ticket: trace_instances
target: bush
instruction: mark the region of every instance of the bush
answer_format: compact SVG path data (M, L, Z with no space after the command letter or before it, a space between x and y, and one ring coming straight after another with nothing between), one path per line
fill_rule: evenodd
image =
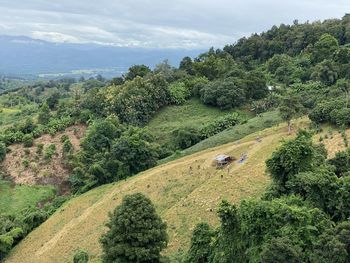
M187 148L197 143L201 140L201 135L199 130L195 128L191 127L186 127L175 130L174 132L173 132L175 144L178 148L183 149Z
M171 85L169 87L170 102L173 104L179 105L184 103L189 96L191 95L189 90L187 88L183 82L179 82Z
M38 144L37 145L36 154L39 155L41 155L43 151L44 145L45 144L40 144L42 143Z
M238 113L234 112L235 113L229 114L227 115L219 118L215 121L206 125L200 129L200 133L201 137L206 138L207 138L216 134L224 130L234 126L240 122L240 119Z
M302 263L302 249L299 247L294 245L289 239L285 237L280 237L282 238L275 238L266 244L265 245L260 255L261 257L261 262L264 263L279 263L283 262L298 263Z
M47 160L51 160L53 156L56 152L56 145L54 144L52 144L48 146L44 151L44 158Z
M24 147L32 147L34 142L34 139L32 134L25 134L23 137L23 141Z
M68 135L64 134L65 135L62 135L60 139L61 143L63 143L68 140L69 140L69 139Z
M347 126L350 124L350 109L348 108L343 108L341 109L334 109L330 114L330 119L331 123L335 124L341 127L342 126L346 127Z
M23 166L26 168L30 167L29 166L29 160L28 159L24 159L22 162Z
M1 162L5 159L7 151L7 148L5 144L1 142L0 143L0 162Z
M73 259L73 263L87 263L89 260L89 256L87 252L85 250L81 249L77 251L74 255Z
M68 139L66 140L65 140L62 146L63 157L64 156L68 155L66 154L71 154L73 151L73 146L69 139Z
M340 177L344 175L349 171L350 171L350 151L348 150L344 151L335 153L335 157L334 157L327 162L335 167L335 172L338 177Z

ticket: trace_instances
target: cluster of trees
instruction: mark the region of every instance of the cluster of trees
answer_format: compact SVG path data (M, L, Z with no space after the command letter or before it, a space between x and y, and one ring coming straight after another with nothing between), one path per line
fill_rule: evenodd
M20 211L14 215L10 214L0 214L0 260L2 260L14 246L34 229L42 223L51 215L66 201L68 197L56 197L50 204L46 204L43 208L33 207Z
M222 117L221 117L214 121L206 124L199 128L187 127L177 129L173 131L174 139L174 148L177 149L177 148L184 149L189 147L199 142L200 141L210 137L222 131L232 127L244 121L239 115L239 114L235 112Z
M105 119L95 121L89 128L85 136L81 142L81 150L74 156L73 160L70 164L72 171L70 179L74 192L84 192L96 186L124 179L131 175L147 169L156 165L161 147L155 142L153 137L145 128L123 125L114 117L109 117Z
M350 178L349 151L339 153L332 159L326 160L327 153L324 146L313 144L310 133L301 130L295 139L284 142L267 161L267 169L274 183L261 200L242 201L239 208L224 201L219 205L218 214L222 224L218 229L213 229L205 223L199 224L194 230L189 251L184 261L193 263L198 262L319 262L348 262L350 258L350 224L348 220L350 213Z

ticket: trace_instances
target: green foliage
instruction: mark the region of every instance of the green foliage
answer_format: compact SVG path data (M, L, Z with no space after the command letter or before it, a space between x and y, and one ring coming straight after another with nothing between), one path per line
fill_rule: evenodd
M49 121L51 116L49 115L51 115L49 107L46 103L42 105L39 110L38 119L38 123L41 124L46 125Z
M200 90L201 98L202 102L209 105L216 106L222 109L228 109L242 105L245 101L245 97L246 95L244 89L238 87L235 83L235 79L229 77L228 79L209 82L204 88Z
M288 122L288 130L289 134L291 130L291 120L294 118L298 117L302 114L303 110L303 107L301 103L301 98L295 95L290 94L282 98L279 108L280 116L281 114L282 119Z
M210 80L213 80L225 76L223 75L236 64L230 55L224 53L221 55L214 54L214 50L210 50L210 51L199 56L198 60L194 63L193 64L194 71L199 75L205 77Z
M143 80L139 77L127 82L123 85L115 87L114 86L110 87L105 91L107 100L106 103L106 108L107 112L115 114L118 116L121 122L136 125L143 124L149 121L156 111L162 107L168 104L169 99L168 90L168 84L162 75L155 75Z
M137 77L144 77L151 72L150 68L144 65L134 65L128 69L128 71L125 76L125 80L130 80L128 81L135 79Z
M64 157L70 154L72 154L74 149L72 144L69 139L66 139L63 143L62 148L62 152Z
M189 97L190 96L190 92L187 88L183 82L177 82L179 83L174 83L169 86L170 103L173 104L179 105L184 103Z
M85 92L89 91L95 88L100 88L104 87L105 84L102 81L92 78L87 80L83 83L82 87Z
M193 263L199 263L208 262L211 252L211 247L210 247L212 240L214 236L214 232L207 223L199 223L195 228L192 235L190 247L186 260L186 262Z
M320 62L331 57L337 49L339 44L338 45L338 41L336 38L329 34L323 34L317 42L316 42L312 51L312 60L315 62Z
M159 145L153 142L153 137L147 130L138 128L130 128L113 142L112 149L111 147L110 157L123 163L126 169L130 174L134 174L147 169L156 165L158 158Z
M70 178L71 183L74 191L79 192L84 192L96 186L107 183L124 179L129 176L154 166L159 156L160 148L148 130L130 126L127 128L118 122L115 118L110 117L105 119L94 122L89 128L85 136L81 142L82 149L77 155L76 161L73 165L73 172Z
M24 159L22 162L23 166L26 168L28 168L30 163L28 159Z
M122 204L118 206L110 216L110 221L107 225L109 230L101 238L101 242L103 250L103 254L102 258L104 263L113 262L160 262L160 251L166 247L168 238L166 232L166 225L157 214L155 208L150 199L139 193L131 195L128 195L123 198Z
M17 209L15 214L11 214L7 212L6 214L0 214L0 261L6 256L13 246L14 246L22 239L43 222L53 213L58 209L67 198L58 198L61 200L53 200L51 204L46 204L43 208L39 208L35 207L36 203L32 204L32 206L28 206L24 209L19 211Z
M313 258L312 262L316 262L325 263L331 262L338 263L349 262L350 258L350 222L344 222L339 224L334 228L328 230L320 236L320 238L315 247Z
M73 263L88 263L89 259L89 255L88 254L85 250L81 249L76 252L75 253L73 259Z
M34 142L34 139L32 134L26 134L24 135L22 140L23 140L24 147L32 147Z
M54 92L47 98L46 103L48 105L49 109L54 110L58 104L60 96L60 93L57 91Z
M232 127L238 124L241 120L238 113L234 112L234 113L221 117L214 121L203 126L200 130L200 134L202 138L207 138L227 129Z
M183 58L180 63L179 68L181 70L185 71L187 74L192 75L194 74L193 63L192 59L189 57L187 56Z
M304 132L299 132L297 137L295 139L286 141L282 144L280 148L274 152L271 157L266 161L267 169L269 172L275 183L283 187L284 187L287 181L294 177L297 173L303 172L310 171L314 165L313 161L316 154L314 145L312 144L311 135Z
M44 146L45 145L41 143L36 145L37 149L36 150L36 154L40 156L41 154L42 156Z
M311 120L317 123L321 123L330 122L336 124L337 120L336 117L337 117L335 113L342 109L345 105L345 102L342 100L336 99L332 99L327 101L323 101L317 104L314 109L310 112L309 117Z
M271 239L268 243L264 245L263 249L260 255L262 263L277 263L286 262L295 263L299 263L303 262L302 259L303 256L301 248L299 246L295 246L287 237L281 237L279 238L275 238Z
M44 156L45 160L50 161L55 153L56 153L56 145L54 144L50 144L49 146L44 149Z
M315 66L312 73L311 78L316 81L319 81L327 85L330 85L335 84L338 78L338 71L333 61L329 60L325 60Z
M5 157L6 159L7 148L5 144L0 141L0 162L4 161Z
M328 162L329 164L334 166L335 168L335 174L339 177L346 175L347 172L350 171L350 150L344 150L346 151L337 152L334 157L328 160Z
M191 127L183 127L185 128L180 128L174 131L173 133L174 137L174 141L175 145L181 149L185 149L197 143L201 140L201 134L199 130L195 128Z

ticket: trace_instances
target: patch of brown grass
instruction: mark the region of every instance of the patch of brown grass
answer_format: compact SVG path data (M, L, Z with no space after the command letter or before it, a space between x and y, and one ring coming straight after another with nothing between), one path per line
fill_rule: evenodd
M63 132L61 132L53 136L46 134L34 140L34 144L32 147L26 148L21 144L10 145L10 153L8 153L5 160L1 165L3 172L7 175L17 184L25 184L29 185L42 184L58 185L59 186L67 180L68 176L68 171L63 164L62 159L62 144L60 140L63 134L68 136L72 144L75 151L79 150L79 141L86 129L86 127L81 125L76 125L68 128ZM50 161L44 160L43 156L36 153L38 144L43 144L45 148L52 144L56 144L56 153ZM24 160L28 162L29 166L24 165Z

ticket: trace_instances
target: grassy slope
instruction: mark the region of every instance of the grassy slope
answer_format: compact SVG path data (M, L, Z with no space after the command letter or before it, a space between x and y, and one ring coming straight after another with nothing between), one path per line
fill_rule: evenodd
M282 122L278 112L274 111L272 112L268 112L256 117L249 119L246 123L239 125L233 127L233 128L225 130L222 132L206 139L191 147L166 158L160 161L159 163L163 164L176 159L201 151L227 143L239 140L250 134L255 133L262 130L273 126L277 124ZM256 135L259 136L259 134Z
M8 125L20 120L24 117L20 116L21 110L17 108L2 108L0 105L0 127L3 125Z
M33 232L15 248L5 262L9 263L26 262L70 262L75 250L79 248L85 248L93 258L92 263L97 261L101 251L98 241L101 234L105 231L104 224L108 219L107 214L115 208L126 194L141 192L149 196L155 204L162 218L167 221L170 240L166 253L170 253L180 248L187 248L193 226L202 221L206 221L215 226L218 222L215 210L220 200L225 199L231 202L239 203L244 198L259 196L269 183L269 178L264 174L265 168L265 161L286 135L287 125L283 124L248 136L238 141L203 151L151 169L124 181L100 187L69 201L48 220ZM228 168L217 170L212 166L213 157L221 153L226 153L238 158L243 153L248 153L248 159L242 164L234 163ZM306 126L305 121L299 121L299 126ZM257 136L262 138L261 142L256 141Z
M199 99L192 99L181 105L175 105L166 107L157 113L147 126L154 134L156 137L158 142L162 144L168 142L172 140L172 132L177 129L190 126L198 128L207 123L215 120L219 117L224 116L237 110L230 110L222 111L217 108L213 107L209 107L201 103ZM251 113L242 110L238 110L241 115L247 117L251 117Z
M34 206L41 201L43 201L53 197L55 194L55 188L51 186L34 186L20 185L13 187L7 182L0 180L0 214L3 213L14 214L19 211L29 207Z

